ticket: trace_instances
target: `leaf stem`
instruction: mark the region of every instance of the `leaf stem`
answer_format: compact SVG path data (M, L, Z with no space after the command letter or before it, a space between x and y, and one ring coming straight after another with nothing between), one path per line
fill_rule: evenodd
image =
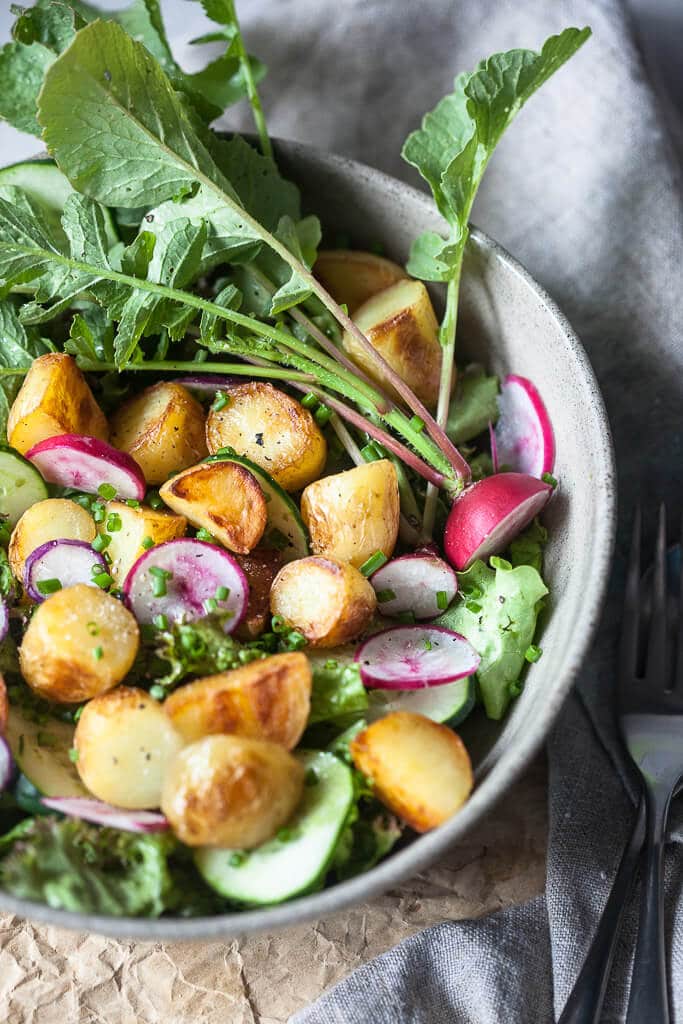
M273 156L272 146L268 133L261 101L253 74L250 59L245 47L238 19L234 0L226 0L226 4L236 29L236 35L234 41L240 63L249 102L251 106L253 118L258 133L261 150L264 156L272 160Z

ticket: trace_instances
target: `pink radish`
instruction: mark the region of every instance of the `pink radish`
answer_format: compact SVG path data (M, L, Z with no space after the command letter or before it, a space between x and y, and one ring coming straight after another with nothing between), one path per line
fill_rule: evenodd
M143 500L146 488L145 479L141 469L131 456L96 438L72 434L65 434L43 440L28 451L26 456L36 467L47 482L111 498ZM102 493L107 488L108 493Z
M506 549L508 545L539 513L552 495L553 488L535 477L520 473L499 473L481 480L466 489L455 501L447 519L444 536L444 546L447 558L458 571L466 570L476 559L485 559Z
M434 618L449 605L457 592L457 577L451 566L434 554L424 551L404 555L390 561L373 574L370 581L377 594L379 612L390 617L406 612L412 612L416 619Z
M74 540L60 539L46 542L31 552L26 560L24 570L24 587L28 595L33 601L42 602L49 595L40 591L39 584L49 580L58 580L62 589L80 583L96 585L93 581L93 568L103 564L103 556L96 553L89 543Z
M9 609L7 603L4 599L0 598L0 643L2 643L7 637L9 629Z
M133 566L126 577L123 587L125 602L140 623L149 624L159 615L165 616L170 622L191 621L205 616L215 603L215 610L233 613L225 626L227 634L233 632L244 616L248 604L249 590L247 578L238 562L231 554L218 546L191 538L181 538L163 543L146 551Z
M0 736L0 793L10 787L16 775L16 765L8 742L4 736Z
M168 821L162 813L144 810L130 811L116 807L98 800L84 797L55 797L41 799L43 805L68 817L78 818L95 824L130 832L147 833L164 831L168 829Z
M443 627L427 626L398 626L385 630L370 637L359 647L355 655L355 660L360 666L361 677L365 686L372 688L407 690L445 684L475 673L481 659L469 642L461 635Z
M536 387L526 378L515 375L509 375L504 379L498 401L500 414L494 433L496 454L493 467L503 466L512 471L526 473L541 478L543 474L552 472L555 459L555 446L553 429L546 408Z

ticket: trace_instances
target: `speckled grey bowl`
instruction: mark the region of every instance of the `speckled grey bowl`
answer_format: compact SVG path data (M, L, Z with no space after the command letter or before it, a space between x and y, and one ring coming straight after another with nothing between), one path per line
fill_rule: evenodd
M453 819L437 830L419 838L363 876L279 906L206 918L153 920L117 918L60 911L0 893L0 908L18 915L74 929L145 940L207 939L267 931L325 916L361 902L425 869L485 817L541 747L586 655L599 617L607 580L615 530L616 488L610 431L600 391L583 348L561 311L520 265L486 235L472 231L463 279L458 354L478 361L499 373L511 371L531 377L544 397L556 432L558 492L543 519L550 531L545 573L551 589L551 601L545 616L542 640L543 658L529 670L524 691L503 724L494 726L477 713L463 725L462 733L475 758L478 782L470 800ZM389 256L403 263L412 239L423 230L441 230L441 222L428 196L366 166L298 144L280 142L277 154L283 171L301 186L307 207L320 215L327 230L347 233L357 248L381 243Z

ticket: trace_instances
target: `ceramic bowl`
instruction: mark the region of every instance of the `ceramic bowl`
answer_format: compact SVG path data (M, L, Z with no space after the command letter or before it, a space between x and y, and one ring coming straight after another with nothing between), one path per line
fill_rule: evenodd
M556 435L559 490L543 517L550 533L544 570L552 595L543 619L543 658L529 668L524 689L503 724L490 723L478 712L460 730L473 754L478 781L471 798L456 816L438 829L417 839L362 876L278 906L204 918L127 919L67 912L0 894L0 909L68 928L147 940L182 940L225 937L275 929L326 916L365 901L426 868L461 839L488 814L542 746L584 660L597 625L607 581L615 530L616 489L610 429L600 391L583 347L559 308L516 260L483 233L473 229L465 263L458 334L458 357L479 361L498 374L513 372L530 377L543 395ZM404 263L413 237L426 230L442 230L444 225L427 195L362 164L295 143L279 142L277 149L281 170L302 188L306 209L317 212L330 235L343 232L358 249L380 244L390 258Z

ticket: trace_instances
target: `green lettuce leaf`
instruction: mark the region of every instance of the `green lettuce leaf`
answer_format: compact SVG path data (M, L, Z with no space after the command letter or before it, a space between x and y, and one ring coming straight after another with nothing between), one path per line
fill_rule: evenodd
M309 725L343 718L353 714L361 715L368 706L367 694L360 678L359 666L355 663L345 663L332 658L323 662L312 659L313 679Z
M459 445L471 440L487 429L489 422L494 423L498 420L498 377L488 376L480 366L472 366L459 374L454 395L451 401L446 430L454 444Z
M528 565L541 572L543 563L543 550L548 538L548 532L541 524L537 518L527 530L515 539L510 545L509 552L510 560L513 566Z

